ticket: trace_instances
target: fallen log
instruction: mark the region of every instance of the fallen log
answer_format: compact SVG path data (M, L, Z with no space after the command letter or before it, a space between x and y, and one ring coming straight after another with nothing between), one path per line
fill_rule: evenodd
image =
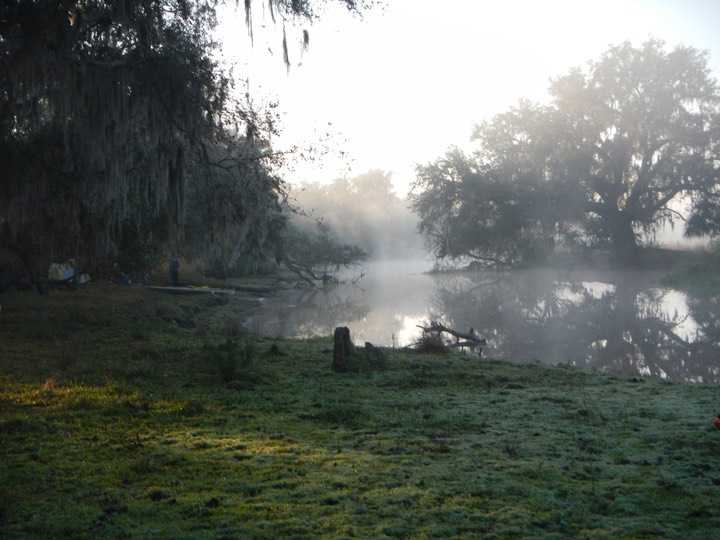
M479 348L479 354L482 354L482 346L486 345L486 339L477 337L472 326L467 333L450 328L431 320L430 326L424 327L426 326L416 325L426 333L432 332L443 333L447 333L455 337L456 341L448 346L454 348L458 347L462 348L467 347L474 350Z

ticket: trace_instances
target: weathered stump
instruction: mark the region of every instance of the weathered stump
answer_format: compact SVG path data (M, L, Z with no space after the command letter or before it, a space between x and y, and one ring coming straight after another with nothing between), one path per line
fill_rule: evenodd
M375 346L369 342L365 342L365 352L367 356L367 360L372 366L379 367L383 366L386 360L384 352L380 348Z
M334 334L334 340L333 363L332 367L334 371L345 372L351 370L351 358L353 346L350 336L350 330L346 327L336 327Z

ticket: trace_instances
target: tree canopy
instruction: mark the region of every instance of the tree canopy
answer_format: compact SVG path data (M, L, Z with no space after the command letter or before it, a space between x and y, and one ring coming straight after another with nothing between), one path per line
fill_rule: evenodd
M554 80L550 87L551 102L547 107L522 100L517 107L475 126L473 137L480 145L473 156L455 156L462 164L447 172L448 157L418 168L418 179L414 185L413 206L420 216L422 230L439 256L479 256L511 263L537 254L536 245L553 246L559 241L610 242L622 258L631 259L637 252L640 232L652 232L664 223L681 219L682 201L691 201L690 224L697 223L704 210L704 225L712 221L712 210L707 201L716 201L720 175L720 91L707 66L707 53L682 45L667 53L661 40L650 40L637 48L628 43L611 47L584 72L577 68ZM505 243L491 240L499 232L522 250L508 254ZM688 233L707 231L708 227L697 226L686 229ZM443 219L451 225L441 232L435 229ZM499 192L488 193L489 185L503 186ZM455 246L451 251L440 249L444 244Z
M537 177L527 176L511 182L503 173L477 163L456 148L451 148L444 157L431 164L417 168L417 177L413 185L412 208L421 217L417 228L425 236L427 246L437 259L463 260L470 259L473 263L484 266L507 266L534 259L546 250L541 245L548 241L548 234L543 228L545 220L543 214L547 209L547 184L537 181Z
M212 39L218 1L183 0L91 1L60 0L13 0L0 4L0 162L3 171L0 193L0 252L17 256L36 280L50 261L74 257L82 267L99 270L117 254L118 247L135 232L146 236L152 232L173 251L183 250L188 207L195 204L197 216L204 215L208 242L230 234L233 246L247 245L244 235L257 231L261 218L274 215L282 185L273 172L273 154L267 142L277 123L271 111L259 110L249 98L240 102L233 91L233 81L212 56L219 44ZM313 17L321 1L267 0L273 16ZM365 1L337 0L353 11L365 5ZM253 1L245 0L244 7L250 29Z
M86 256L112 251L113 228L130 214L132 200L146 201L151 207L169 202L167 215L174 235L178 236L184 208L184 172L189 159L202 157L202 142L211 138L221 124L228 97L229 83L208 55L213 44L207 38L206 28L212 24L212 12L186 2L70 2L58 1L37 2L24 1L3 3L0 27L3 45L0 68L5 75L0 92L0 154L4 167L2 244L24 259L35 272L51 257Z

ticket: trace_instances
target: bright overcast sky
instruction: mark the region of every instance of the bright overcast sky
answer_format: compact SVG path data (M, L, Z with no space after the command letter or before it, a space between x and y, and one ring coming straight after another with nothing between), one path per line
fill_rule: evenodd
M322 19L309 27L310 50L300 54L301 27L286 26L292 65L288 74L284 66L281 48L282 24L274 24L264 12L264 1L255 0L253 14L254 44L250 47L241 7L236 17L232 10L222 16L225 57L236 64L235 75L249 78L251 95L278 99L285 133L272 144L280 150L294 144L309 145L330 133L338 149L348 152L349 160L330 155L320 164L297 168L289 181L325 181L344 176L353 177L375 168L391 172L398 192L403 195L414 176L415 163L425 164L442 156L450 145L467 146L473 125L516 104L520 98L545 101L549 79L565 74L572 66L585 66L613 45L628 40L637 45L652 37L663 39L668 49L681 43L710 51L710 65L716 78L720 78L720 0L469 0L386 0L359 20L338 8L329 8Z

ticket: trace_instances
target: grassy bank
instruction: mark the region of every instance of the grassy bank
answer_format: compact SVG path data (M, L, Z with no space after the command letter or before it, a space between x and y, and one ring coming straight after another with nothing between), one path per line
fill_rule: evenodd
M253 342L258 354L248 377L225 383L207 351L243 334L237 323L250 297L172 296L133 287L94 285L76 293L58 292L43 296L15 291L0 295L0 502L0 529L4 538L352 538L719 538L720 435L711 424L720 406L717 386L703 386L537 365L519 366L487 359L386 350L386 370L339 374L331 371L332 338L304 341L263 339Z

